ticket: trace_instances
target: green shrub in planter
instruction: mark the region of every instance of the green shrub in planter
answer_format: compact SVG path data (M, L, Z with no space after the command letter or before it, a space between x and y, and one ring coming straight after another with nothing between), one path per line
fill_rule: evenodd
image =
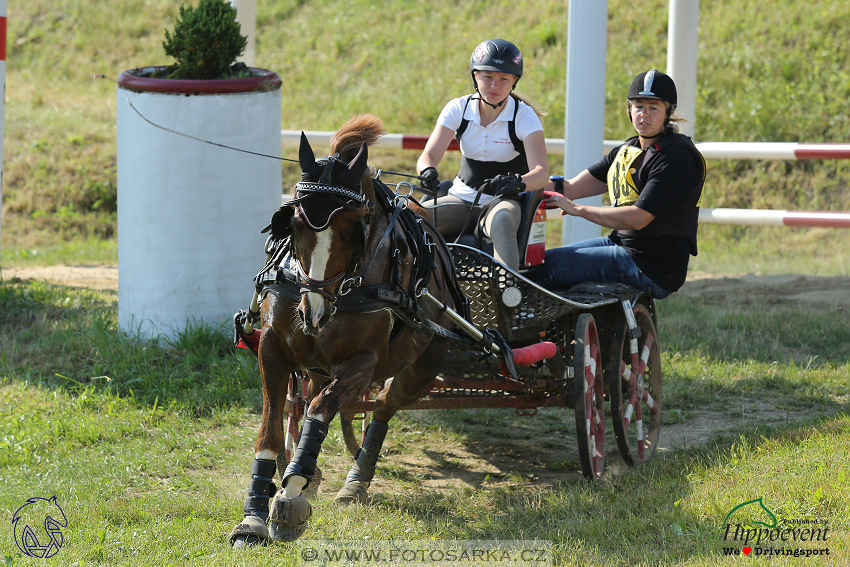
M173 35L166 30L163 44L166 54L173 57L177 60L176 64L165 69L163 77L174 79L196 79L205 80L251 75L244 64L234 65L235 61L243 52L247 44L247 37L242 35L240 25L236 20L236 9L231 6L227 0L200 0L198 7L180 6L180 15L175 24Z

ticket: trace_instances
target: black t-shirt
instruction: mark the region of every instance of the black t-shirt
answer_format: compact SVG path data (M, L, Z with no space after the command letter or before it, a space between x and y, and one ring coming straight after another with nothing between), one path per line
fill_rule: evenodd
M656 218L640 231L613 231L610 236L613 241L626 249L637 265L655 283L671 293L679 289L686 279L689 256L698 254L696 241L698 206L705 176L704 163L688 138L669 131L652 150L648 149L632 164L636 170L632 177L639 196L634 205L652 214ZM596 178L607 183L607 174L619 151L618 146L599 162L587 169ZM639 148L639 137L625 143Z

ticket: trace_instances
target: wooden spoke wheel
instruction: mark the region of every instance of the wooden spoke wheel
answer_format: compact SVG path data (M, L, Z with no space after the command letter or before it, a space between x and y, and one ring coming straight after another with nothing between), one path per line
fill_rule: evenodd
M618 335L620 339L613 347L607 372L613 427L620 454L627 465L632 466L644 464L652 458L657 447L661 422L662 396L662 373L659 347L655 326L646 306L637 302L633 311L639 335L633 338L629 332L628 323L623 323Z
M343 412L339 412L341 430L346 447L350 455L355 459L364 435L361 427L357 427L361 431L355 432L354 423L356 414ZM366 416L360 419L361 423L366 423Z
M602 375L602 365L596 324L591 314L585 313L579 316L576 325L574 355L573 359L575 383L575 411L578 442L578 449L583 475L592 481L601 479L604 467L605 444L604 389Z
M302 393L307 390L307 373L293 372L289 380L286 403L282 419L282 426L284 437L284 444L277 456L276 463L277 473L281 482L279 489L283 488L283 476L297 446L304 412ZM323 477L320 466L316 466L312 480L303 493L309 496L317 494Z

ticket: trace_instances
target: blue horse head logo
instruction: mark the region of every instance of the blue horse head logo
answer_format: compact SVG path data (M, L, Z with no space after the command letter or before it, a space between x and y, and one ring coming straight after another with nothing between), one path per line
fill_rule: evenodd
M24 505L17 509L12 519L12 523L15 541L19 549L27 556L38 558L48 558L56 555L63 544L64 540L61 528L67 527L68 521L57 501L57 495L48 499L37 497L30 498ZM42 523L46 533L38 534L32 525L37 526Z

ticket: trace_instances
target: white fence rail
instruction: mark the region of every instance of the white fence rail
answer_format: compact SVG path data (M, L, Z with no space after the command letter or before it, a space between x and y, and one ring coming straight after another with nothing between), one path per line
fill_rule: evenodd
M850 144L833 143L761 142L703 142L695 144L706 159L800 160L815 159L850 159ZM419 135L410 135L393 133L382 136L376 146L387 148L418 150L423 150L429 136ZM304 131L311 144L329 146L330 140L334 132L318 131ZM282 144L287 147L297 147L300 141L301 131L282 130ZM547 153L562 155L564 151L564 140L556 138L545 138ZM622 141L604 140L600 155L603 155L622 143ZM460 150L454 139L448 150Z
M823 159L850 159L850 144L832 143L808 143L726 142L704 142L695 144L706 159L802 160ZM711 224L735 224L775 226L850 228L850 213L836 212L801 211L750 209L700 209L699 223ZM428 137L420 135L388 134L382 136L376 146L398 149L423 150ZM304 131L312 146L328 146L334 132L316 131ZM298 146L300 140L301 131L282 130L282 144L286 147ZM564 154L564 139L546 138L547 151L551 154ZM605 154L623 142L605 139L600 155ZM547 220L561 219L560 210L549 210ZM452 140L449 150L459 150L456 140Z

